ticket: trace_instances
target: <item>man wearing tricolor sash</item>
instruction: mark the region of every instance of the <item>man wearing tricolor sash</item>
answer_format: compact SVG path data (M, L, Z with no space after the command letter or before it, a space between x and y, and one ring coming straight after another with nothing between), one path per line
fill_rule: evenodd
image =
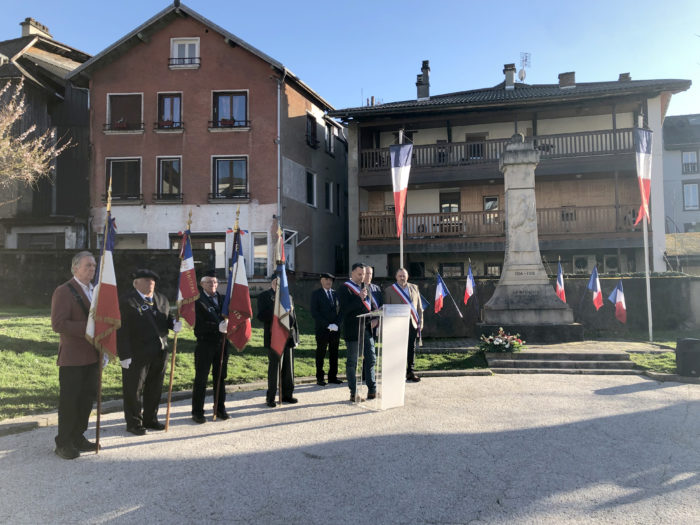
M360 319L356 316L373 311L372 301L368 295L368 289L364 286L365 266L361 263L355 263L352 267L350 279L340 286L337 293L340 309L339 316L347 349L346 373L350 392L350 401L353 402L360 399L356 395L356 381L357 365L359 354L359 327ZM363 373L368 389L368 399L374 399L376 395L375 368L376 358L372 333L371 321L368 316L365 321L363 364Z
M409 333L407 353L407 371L406 378L410 381L417 382L421 380L415 373L414 368L415 350L417 338L423 326L423 311L421 298L419 290L417 286L408 282L408 273L404 268L400 268L396 273L396 283L388 287L384 291L384 304L405 304L410 307L411 315L411 322L409 326Z

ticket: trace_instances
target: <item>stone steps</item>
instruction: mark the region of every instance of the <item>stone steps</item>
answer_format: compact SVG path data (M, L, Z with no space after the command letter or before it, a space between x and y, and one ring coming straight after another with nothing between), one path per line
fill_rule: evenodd
M493 374L557 374L600 375L637 375L643 372L639 370L611 369L582 369L560 368L491 368Z
M594 369L635 369L636 365L632 361L626 360L621 361L603 360L557 360L535 359L531 360L519 359L505 359L503 360L490 360L489 365L492 369L497 368L535 368L539 369L550 368Z
M512 353L486 353L486 358L489 366L494 374L510 374L519 373L532 374L536 373L567 374L633 375L641 373L641 369L636 366L630 359L629 353L621 352L586 352L527 351Z

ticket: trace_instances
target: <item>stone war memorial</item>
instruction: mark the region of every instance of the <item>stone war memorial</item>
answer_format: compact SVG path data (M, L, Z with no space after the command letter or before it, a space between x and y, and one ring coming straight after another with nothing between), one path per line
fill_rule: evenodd
M532 142L525 141L522 134L514 134L499 162L504 177L506 224L505 258L501 277L491 298L484 306L482 323L478 325L480 333L490 334L502 326L506 332L519 333L524 339L534 342L555 342L583 340L583 325L574 322L573 310L556 296L542 263L539 247L535 195L535 169L539 161L539 151L535 150Z

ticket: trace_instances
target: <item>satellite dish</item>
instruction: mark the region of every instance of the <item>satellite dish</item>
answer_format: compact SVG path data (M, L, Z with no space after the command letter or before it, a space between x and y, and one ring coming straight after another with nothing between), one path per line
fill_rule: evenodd
M525 80L526 76L526 72L524 68L522 68L518 73L518 77L521 82L522 82Z

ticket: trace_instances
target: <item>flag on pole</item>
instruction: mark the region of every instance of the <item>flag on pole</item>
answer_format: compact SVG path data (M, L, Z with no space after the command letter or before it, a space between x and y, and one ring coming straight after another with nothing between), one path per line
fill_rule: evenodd
M100 262L100 271L96 277L97 283L94 289L85 334L86 339L100 352L106 352L113 356L117 356L116 332L121 326L121 320L113 260L113 254L116 228L114 220L111 216L111 212L107 211L107 224Z
M228 323L227 338L238 351L242 351L251 337L252 331L251 323L252 311L244 258L241 243L241 230L237 229L233 235L232 257L229 266L229 276L226 294L221 312L228 312Z
M558 268L557 279L556 283L555 290L556 295L560 298L560 300L566 303L566 297L564 283L562 267L560 262L558 262Z
M421 302L422 307L423 311L427 311L430 305L429 301L421 294L420 296Z
M188 229L182 235L181 245L182 244L180 257L181 261L178 285L178 289L177 306L179 315L183 317L192 328L195 324L195 301L199 298L199 294L190 239L190 230Z
M395 212L397 232L397 237L401 237L403 216L405 207L408 181L411 163L413 145L409 144L402 144L398 145L390 145L391 172L394 196Z
M622 280L620 279L617 285L613 291L608 298L611 302L615 304L615 317L622 323L626 323L627 317L626 310L626 306L624 294L623 289Z
M277 271L278 281L276 290L272 324L271 327L271 341L270 346L278 355L282 355L290 334L291 328L290 316L292 309L285 266L285 260L283 239L281 230L279 230L276 248Z
M439 274L437 274L437 283L435 296L434 309L434 313L439 313L443 306L443 300L449 293L446 286L444 282Z
M602 293L597 270L597 267L594 267L587 288L593 292L593 303L597 311L602 307L603 303Z
M635 128L634 131L636 158L636 163L639 187L641 196L641 204L635 224L636 226L644 216L650 222L649 207L651 175L652 147L652 131L643 129Z
M469 263L468 272L465 291L464 300L465 305L469 302L470 297L474 295L475 287L475 283L471 267L471 263Z

